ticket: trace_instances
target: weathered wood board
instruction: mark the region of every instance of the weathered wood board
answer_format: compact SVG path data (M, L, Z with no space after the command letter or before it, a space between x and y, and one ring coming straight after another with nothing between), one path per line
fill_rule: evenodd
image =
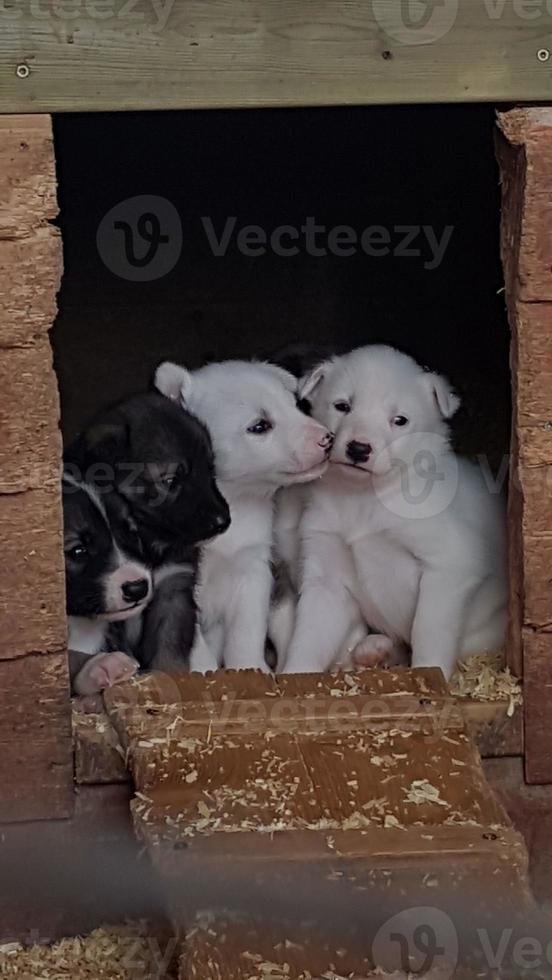
M375 966L358 958L385 923L403 908L436 906L455 920L459 935L464 933L466 909L471 927L485 928L498 913L514 916L531 908L524 844L486 784L477 750L465 730L463 718L437 669L272 677L249 671L174 677L155 675L112 688L105 695L107 709L126 749L137 792L132 808L136 831L149 850L164 887L175 927L184 932L202 908L299 944L304 936L304 921L317 922L315 936L350 950L357 969Z
M75 781L77 785L85 785L125 783L130 782L130 775L125 765L124 752L121 747L118 736L106 713L83 713L74 709L72 716L73 738L75 762Z
M61 452L58 393L47 332L52 323L61 269L61 246L59 233L50 222L57 214L55 168L50 117L16 117L0 117L0 386L0 542L2 558L0 569L0 685L3 709L0 721L0 820L52 818L69 815L73 804L72 757L69 688L65 650L66 638L61 506L59 484Z
M123 0L4 5L0 17L0 112L25 112L360 104L490 101L542 101L552 98L550 64L542 52L552 49L552 21L548 3L502 4L473 0L451 1L420 12L390 0L377 0L373 3L305 0L299 4L290 0L191 0L168 0L153 4Z
M552 141L552 109L516 109L498 116L501 133L497 140L503 194L502 251L509 316L512 330L513 419L510 509L510 567L511 571L509 652L512 669L524 677L526 773L529 782L552 782L552 752L545 722L552 685L552 617L552 408L550 395L552 380Z

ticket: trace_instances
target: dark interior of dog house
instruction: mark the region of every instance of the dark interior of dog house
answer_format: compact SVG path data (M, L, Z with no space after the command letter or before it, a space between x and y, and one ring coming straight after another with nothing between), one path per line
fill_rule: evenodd
M499 251L500 187L493 140L494 112L490 106L401 107L144 113L57 116L54 127L65 270L59 300L59 314L51 334L62 401L62 425L65 438L70 440L98 409L148 385L157 362L166 358L194 367L209 360L277 356L291 344L302 343L337 352L374 341L392 344L449 377L463 398L463 408L455 423L458 447L468 454L486 454L496 469L508 450L510 431L509 335ZM144 195L170 202L180 219L182 236L162 247L172 250L171 269L158 278L121 275L96 237L104 216L122 202ZM290 226L296 236L271 237L280 226ZM253 241L239 236L254 225ZM304 228L308 219L316 229L309 238ZM147 245L135 242L137 255Z

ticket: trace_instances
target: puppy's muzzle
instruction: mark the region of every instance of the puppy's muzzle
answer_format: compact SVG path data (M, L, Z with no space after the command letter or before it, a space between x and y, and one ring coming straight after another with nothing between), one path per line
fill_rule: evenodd
M357 465L367 462L372 452L372 448L370 444L354 440L348 443L346 449L346 454L353 464Z

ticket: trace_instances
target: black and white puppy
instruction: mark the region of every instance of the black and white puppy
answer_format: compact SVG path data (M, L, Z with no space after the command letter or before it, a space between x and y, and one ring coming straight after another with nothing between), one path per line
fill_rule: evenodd
M152 575L145 563L139 537L128 507L116 493L110 493L102 500L92 486L79 482L66 473L62 482L66 595L70 673L74 694L95 694L108 686L133 674L139 664L125 653L125 638L122 626L128 619L138 616L146 607L152 596Z
M178 407L158 392L150 392L128 399L100 415L66 453L66 464L96 487L102 499L114 489L127 503L136 522L154 578L154 596L136 631L127 626L127 636L134 632L132 639L134 653L143 668L187 670L189 653L196 637L197 613L194 594L198 560L197 545L225 531L230 523L229 509L215 482L213 450L208 430L196 417Z

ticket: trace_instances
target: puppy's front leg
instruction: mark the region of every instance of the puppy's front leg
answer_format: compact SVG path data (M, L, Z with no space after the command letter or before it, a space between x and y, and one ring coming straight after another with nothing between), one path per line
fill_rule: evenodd
M348 633L360 618L359 606L346 586L351 579L350 561L344 544L338 536L330 533L311 534L308 539L308 553L305 558L302 582L296 616L296 625L284 669L284 673L327 671L336 660Z
M196 633L194 643L190 655L189 670L204 673L218 669L219 663L215 654L209 646L198 623L196 627Z
M412 629L412 667L439 666L448 680L453 672L460 651L463 622L468 604L478 585L478 581L468 574L462 575L461 571L438 568L428 568L421 576L418 601Z
M238 575L232 586L232 593L228 597L228 604L224 620L224 644L223 653L224 667L232 669L256 668L268 672L265 656L265 645L267 633L271 585L271 575L268 563L254 562L249 570Z

